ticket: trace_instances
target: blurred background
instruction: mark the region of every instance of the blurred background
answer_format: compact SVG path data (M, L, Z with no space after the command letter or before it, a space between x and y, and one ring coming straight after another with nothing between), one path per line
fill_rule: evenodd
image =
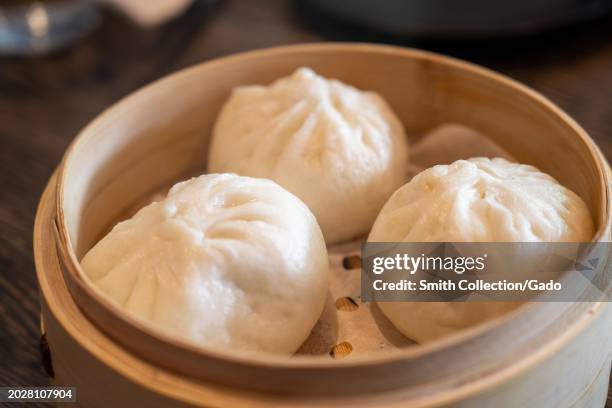
M232 53L277 45L324 41L355 41L388 43L431 50L468 60L502 72L536 89L561 106L591 134L608 158L612 160L612 0L519 0L507 3L482 0L253 0L40 0L0 0L0 311L0 386L47 384L39 353L39 305L31 248L31 234L38 198L64 151L79 130L105 108L136 89L156 79L187 66Z

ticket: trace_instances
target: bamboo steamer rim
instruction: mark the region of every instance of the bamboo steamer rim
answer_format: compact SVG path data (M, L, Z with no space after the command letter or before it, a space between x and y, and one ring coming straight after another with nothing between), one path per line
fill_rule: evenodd
M135 92L105 111L81 132L67 150L58 173L56 197L56 228L59 256L64 268L64 277L75 300L74 290L80 291L99 307L105 309L116 319L130 326L144 336L154 339L171 347L203 358L226 362L238 366L251 366L283 371L296 369L316 372L387 364L395 361L429 355L452 347L512 321L529 310L535 310L542 306L538 304L527 304L510 313L430 343L400 350L392 355L384 356L371 355L336 361L329 361L308 357L296 357L289 359L278 356L259 356L223 353L203 348L154 330L127 314L118 306L99 294L82 279L82 272L70 239L66 217L64 213L64 191L67 173L70 168L73 151L85 138L89 130L105 120L112 110L116 110L159 85L193 73L201 68L275 55L297 53L331 53L350 50L370 54L392 54L448 66L499 82L529 97L568 125L581 139L595 161L604 202L601 206L600 214L593 214L603 221L594 238L597 242L605 237L610 218L610 191L606 181L606 164L597 148L583 129L571 118L539 93L513 80L489 70L467 62L429 52L392 46L355 43L322 43L279 47L248 52L218 59L191 67L156 81ZM576 335L581 331L582 325L573 325L573 330L566 333ZM591 310L601 310L606 304L596 304ZM526 367L535 361L528 359ZM550 352L539 357L545 358Z

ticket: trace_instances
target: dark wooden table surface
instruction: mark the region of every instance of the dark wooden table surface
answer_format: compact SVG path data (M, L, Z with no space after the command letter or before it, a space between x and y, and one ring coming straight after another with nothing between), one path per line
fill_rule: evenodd
M321 16L299 3L280 0L237 1L221 1L212 7L203 3L197 4L179 19L156 29L142 30L117 14L106 12L102 23L91 35L74 47L51 56L26 59L0 57L0 385L46 385L47 378L41 366L38 349L39 333L39 302L31 249L31 235L37 201L49 176L60 160L64 150L80 129L105 108L130 92L155 79L192 64L231 53L274 45L329 40L387 42L429 49L463 58L500 71L541 91L573 116L595 139L608 159L612 161L612 18L529 38L464 42L435 42L393 37L358 29Z

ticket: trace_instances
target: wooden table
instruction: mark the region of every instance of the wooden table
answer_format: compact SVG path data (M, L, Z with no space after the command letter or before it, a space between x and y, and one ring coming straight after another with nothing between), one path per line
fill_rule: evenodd
M463 58L498 70L541 91L573 116L595 139L608 159L612 161L612 18L583 26L529 39L459 43L435 43L396 38L356 29L325 18L299 4L282 0L223 1L213 7L200 3L178 20L154 30L141 30L118 15L107 13L100 27L77 46L52 56L30 59L0 58L0 385L45 385L48 379L41 367L38 347L39 331L39 303L31 249L31 233L37 201L48 178L61 159L63 151L81 128L106 107L137 88L169 73L190 65L226 54L274 45L328 40L389 42L430 49Z

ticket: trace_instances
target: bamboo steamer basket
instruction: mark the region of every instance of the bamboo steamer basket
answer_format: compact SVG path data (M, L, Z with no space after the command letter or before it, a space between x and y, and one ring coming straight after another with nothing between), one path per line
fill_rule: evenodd
M119 220L128 216L152 194L177 181L204 172L208 136L221 106L235 85L270 82L306 65L325 76L337 78L360 88L380 92L402 120L409 135L419 135L437 125L450 122L465 124L487 135L519 161L537 166L580 195L591 211L597 228L595 240L610 241L610 189L607 163L583 129L557 107L537 93L505 77L464 62L421 51L379 45L330 43L283 47L245 53L201 64L153 83L106 110L77 136L41 198L34 231L34 253L41 295L43 329L48 342L56 385L76 386L78 401L85 407L126 406L186 406L243 407L298 406L307 407L344 406L398 407L402 406L599 407L605 404L612 356L612 311L606 302L528 303L504 316L430 343L398 348L386 353L366 352L340 359L300 355L289 358L233 354L204 350L148 328L97 293L84 282L77 260ZM342 249L331 252L341 259ZM332 259L333 270L340 262Z

